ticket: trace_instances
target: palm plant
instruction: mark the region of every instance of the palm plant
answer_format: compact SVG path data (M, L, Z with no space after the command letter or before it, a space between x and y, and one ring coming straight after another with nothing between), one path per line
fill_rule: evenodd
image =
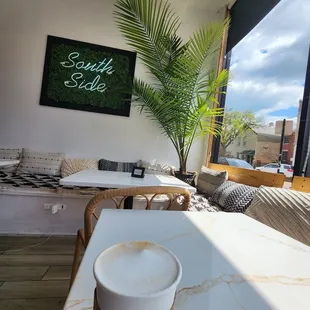
M187 173L186 165L190 150L195 140L200 136L207 134L219 135L221 127L214 119L223 113L222 109L215 107L217 103L216 97L220 90L228 81L228 73L225 69L217 74L216 69L217 59L223 33L229 21L215 22L202 26L184 43L177 33L180 23L180 19L171 8L169 3L164 0L116 0L114 13L118 27L127 40L128 44L136 50L138 56L151 74L153 83L149 83L136 78L133 82L133 94L136 98L135 103L141 112L143 112L154 121L173 144L179 157L180 173Z

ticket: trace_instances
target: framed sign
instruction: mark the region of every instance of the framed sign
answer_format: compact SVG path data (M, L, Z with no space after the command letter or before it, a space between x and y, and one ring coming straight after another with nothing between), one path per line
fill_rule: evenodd
M134 166L132 170L132 172L131 177L142 178L144 178L145 174L145 169L144 167L140 167Z
M125 116L130 116L131 96L131 88L134 74L136 59L136 53L118 49L52 36L48 36L47 43L43 76L40 101L40 105L62 108Z

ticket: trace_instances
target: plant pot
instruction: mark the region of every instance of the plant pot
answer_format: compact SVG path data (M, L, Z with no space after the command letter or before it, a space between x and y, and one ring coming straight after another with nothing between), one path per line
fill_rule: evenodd
M196 172L179 173L181 172L179 171L175 171L174 174L175 177L188 184L192 186L195 186L195 182Z

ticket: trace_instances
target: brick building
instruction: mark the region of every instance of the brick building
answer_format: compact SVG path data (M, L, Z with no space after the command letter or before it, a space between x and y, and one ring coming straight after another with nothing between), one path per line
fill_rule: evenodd
M276 124L270 122L269 126L263 126L252 130L246 133L243 137L239 137L227 148L227 152L224 156L242 159L255 166L259 166L278 161L279 156L281 136L283 121L281 120L276 122ZM293 120L286 120L285 136L283 146L283 152L282 163L292 164L294 154L295 136L295 132L293 132Z
M293 163L294 152L295 148L295 133L294 131L291 135L287 135L284 137L282 153L282 163L291 164Z

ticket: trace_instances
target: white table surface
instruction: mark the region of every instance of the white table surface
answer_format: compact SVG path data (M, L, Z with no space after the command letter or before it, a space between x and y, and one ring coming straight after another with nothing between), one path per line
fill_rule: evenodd
M0 159L0 166L5 166L18 164L19 162L19 160L14 160L4 159Z
M265 310L269 309L278 310L310 310L310 247L292 239L242 214L225 213L156 211L118 210L103 210L81 264L77 276L67 299L64 309L73 310L92 309L95 284L92 270L95 259L100 252L117 243L132 240L146 240L163 245L175 253L182 264L183 274L176 297L175 310Z
M131 173L121 172L117 172L97 170L85 170L64 178L60 180L60 184L66 186L76 186L114 188L119 188L151 186L173 186L180 187L188 189L191 193L195 193L196 189L184 182L172 176L166 175L161 175L145 174L145 178L135 178L131 177Z

